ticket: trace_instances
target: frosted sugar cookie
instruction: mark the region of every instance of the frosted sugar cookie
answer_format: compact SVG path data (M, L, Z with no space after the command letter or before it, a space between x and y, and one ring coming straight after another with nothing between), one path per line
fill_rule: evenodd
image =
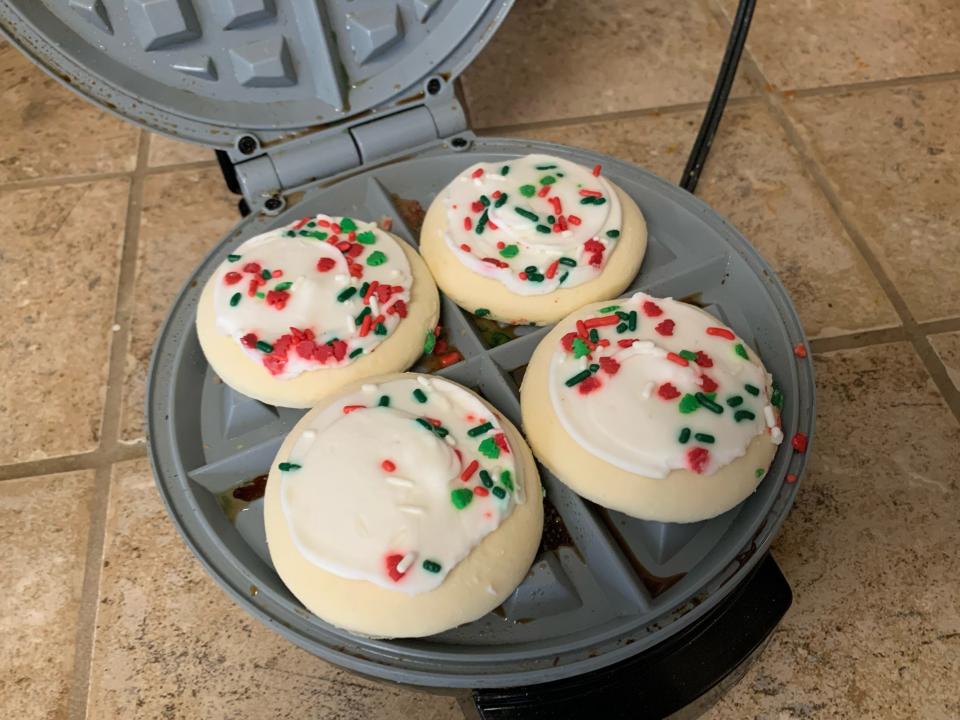
M434 634L478 618L499 605L525 577L539 545L543 521L540 481L529 448L513 425L477 395L450 381L427 375L395 374L353 385L328 398L301 419L283 443L270 471L265 498L265 527L272 560L283 581L308 609L329 623L360 634L379 637L412 637Z
M675 522L691 522L713 517L737 505L754 491L767 470L783 437L778 421L782 398L754 351L709 313L689 304L638 293L624 300L592 304L563 319L539 344L527 367L520 394L525 433L537 457L571 488L592 501L642 519Z
M459 305L474 314L513 324L549 324L587 303L617 295L629 285L640 268L647 241L646 224L638 207L621 189L603 177L598 165L593 171L570 161L546 155L530 155L519 159L474 164L455 178L433 201L422 225L420 250L439 287Z
M353 218L316 215L251 238L237 247L211 276L203 290L197 311L197 328L201 346L211 367L223 381L243 394L277 406L312 407L323 396L359 378L407 369L422 352L424 335L435 326L439 312L439 295L424 262L405 242L372 224Z

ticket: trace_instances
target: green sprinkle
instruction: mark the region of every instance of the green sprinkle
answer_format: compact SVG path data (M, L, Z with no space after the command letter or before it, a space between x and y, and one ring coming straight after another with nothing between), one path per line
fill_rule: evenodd
M588 336L591 342L595 344L599 341L599 332L596 328L592 328L589 332Z
M691 362L696 362L698 356L694 352L687 350L680 350L677 354L681 357Z
M485 487L489 488L493 487L494 483L493 479L488 471L484 469L479 471L479 475L481 482Z
M358 327L362 325L364 318L372 313L371 307L367 306L361 311L355 319L355 325Z
M631 311L630 316L628 322L628 328L631 332L637 330L638 316L636 311Z
M539 222L539 216L531 211L525 209L520 207L515 207L515 212L520 215L534 222Z
M298 234L301 236L307 237L311 235L310 231L306 230L300 230Z
M272 278L272 274L270 270L265 268L263 268L261 272L261 277L265 280L269 280Z
M552 225L556 223L556 219L554 215L553 216L552 214L547 216L546 220L547 224Z
M261 340L262 341L257 341L256 346L257 349L266 354L271 353L273 349L272 345L266 342Z
M679 411L683 414L688 414L697 410L699 406L697 399L693 394L685 394L681 399L679 403Z
M452 504L458 509L463 509L471 503L473 497L473 493L470 489L464 488L459 488L452 491L451 496Z
M485 308L477 308L474 312L475 317L484 317L488 315L490 311Z
M548 234L552 232L551 228L546 225L539 224L535 227L537 231L544 234Z
M606 203L606 198L592 196L588 196L584 197L580 200L580 205L602 205Z
M614 239L619 237L620 236L620 232L621 231L613 229L615 230L610 230L606 232L607 237L610 238Z
M744 409L735 411L734 418L736 422L740 422L744 420L754 420L756 416L752 411Z
M443 438L449 434L449 430L443 427L437 427L433 429L435 433L438 437Z
M285 236L290 237L294 237L298 234L294 231L290 230L285 233Z
M435 347L436 343L436 336L432 330L427 330L423 346L423 350L424 354L428 354L432 353Z
M387 329L383 323L377 323L374 329L374 335L387 335Z
M548 170L556 169L557 167L556 165L552 164L548 165L541 165L535 166L535 169L543 171Z
M726 401L727 405L733 408L740 406L743 402L743 398L738 395L729 397Z
M565 256L558 259L558 263L570 267L575 267L578 263L573 259Z
M617 315L622 321L627 322L629 321L630 316L629 312L619 311L618 310Z
M629 326L627 323L621 323L617 325L615 329L618 334L622 334L628 330Z
M778 408L782 408L784 400L783 392L776 386L774 386L771 397L771 404Z
M427 397L423 390L417 387L412 393L413 397L418 402L422 404L427 402Z
M347 217L343 217L339 223L341 230L346 232L355 231L357 227L353 219Z
M477 437L483 434L492 429L493 429L493 425L489 421L482 424L469 429L466 434L471 437Z
M760 391L757 387L751 384L747 384L743 386L747 392L754 396L758 396Z
M755 476L758 478L764 477L765 471L763 468L757 468L755 471Z
M569 378L565 382L565 386L572 387L578 384L588 378L591 374L589 370L584 370Z
M491 491L493 495L500 499L504 499L506 495L506 491L500 487L494 487Z
M578 337L573 340L572 346L574 357L578 359L591 353L589 348L582 338Z
M350 298L357 293L357 289L353 286L349 286L340 292L336 297L338 302L344 302Z
M505 176L509 174L510 168L508 165L503 165L500 170L500 175Z
M326 240L328 236L328 233L320 231L316 231L312 232L305 233L308 237L312 237L318 240Z
M484 207L489 207L490 203L490 199L485 195L481 195L479 200Z
M512 245L507 245L498 252L502 257L509 258L515 257L518 253L519 249L517 245L511 244Z
M390 407L390 395L382 395L378 401L378 406L383 407Z
M544 275L537 273L527 273L527 280L531 282L542 282L544 279Z
M507 202L508 198L508 194L503 193L494 201L494 207L497 208L501 207Z
M613 312L619 309L620 305L612 305L601 309L599 312L604 314L608 313ZM620 314L618 312L618 317Z
M379 251L373 251L367 259L367 266L378 266L382 264L387 261L387 256L383 252Z
M540 179L540 185L550 185L556 183L556 178L551 175L546 175Z
M242 256L238 254L229 254L227 257L228 261L233 262L235 262L239 260Z
M364 282L360 287L359 291L359 295L362 297L366 295L367 291L369 288L369 284L368 282Z
M749 358L747 352L743 345L741 343L737 343L734 347L734 350L737 355L746 360L750 359Z
M282 462L278 464L278 469L283 472L292 471L296 470L301 469L301 465L294 463L286 462Z
M429 421L424 418L416 418L415 421L420 425L429 431L434 433L434 427Z
M712 435L704 433L695 433L694 438L698 441L707 444L713 444L715 441L715 437Z
M569 272L565 272L560 275L558 280L558 284L562 284L567 278L569 276Z
M376 240L375 234L371 231L364 231L356 235L356 241L362 244L368 245L375 244Z
M723 411L723 407L714 401L708 395L698 391L695 395L695 397L698 403L707 409L717 414L721 414Z
M691 430L685 427L681 429L678 438L678 442L681 444L686 444L689 440L691 436Z
M482 441L478 447L479 452L488 458L495 459L499 457L500 453L500 449L493 437L488 437Z
M311 228L316 227L316 222L312 221L308 221L310 222L307 222L306 227L307 227Z
M484 210L477 223L475 227L475 231L477 235L483 234L487 223L489 219L487 210Z
M525 197L532 197L536 192L535 186L527 184L529 185L524 185L519 188L520 193Z
M265 297L265 293L261 292L257 292L255 296L259 299L264 299Z
M424 560L422 564L423 569L428 572L435 573L440 572L442 566L437 562L430 560Z
M361 347L356 348L356 349L349 353L348 357L352 359L358 356L363 353L363 348Z
M229 302L230 306L234 307L238 305L242 298L241 292L237 292L232 295Z
M514 486L510 471L508 470L503 470L500 475L500 482L507 490L512 492L514 490Z
M293 281L286 281L278 284L274 287L274 291L284 291L288 290L292 287Z

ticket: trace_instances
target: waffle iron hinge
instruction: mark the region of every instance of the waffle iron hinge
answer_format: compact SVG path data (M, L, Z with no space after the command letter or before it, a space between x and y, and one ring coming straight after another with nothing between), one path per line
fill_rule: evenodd
M373 163L406 150L449 137L465 130L467 126L465 113L452 91L446 91L414 107L347 126L327 128L289 140L268 148L258 156L235 164L234 169L240 189L251 210L275 214L285 207L284 193L291 189Z

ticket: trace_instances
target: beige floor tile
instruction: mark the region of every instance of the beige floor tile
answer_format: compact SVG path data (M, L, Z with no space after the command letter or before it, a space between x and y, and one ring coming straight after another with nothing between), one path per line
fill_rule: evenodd
M3 313L4 340L0 344L0 367L5 375L0 386L0 463L20 462L93 450L98 446L116 293L118 261L123 235L129 183L118 179L84 184L0 192L0 262L7 281L8 300Z
M171 303L199 262L240 218L237 208L237 197L227 191L217 168L149 175L145 181L134 297L133 319L126 362L120 433L126 442L142 439L144 432L143 408L146 374L154 341Z
M777 271L796 305L809 335L819 337L894 325L898 320L885 296L851 244L825 198L807 175L776 121L761 105L729 107L715 142L697 193L740 229ZM680 176L701 120L700 112L687 112L529 131L521 135L586 147L633 161L675 182Z
M287 642L233 604L190 555L161 506L146 461L136 461L115 467L95 642L89 707L91 720L152 718L299 718L448 720L461 717L452 700L378 684L338 669Z
M148 159L148 164L153 167L206 161L215 162L214 150L200 145L176 140L157 134L152 134L150 140Z
M463 85L474 128L593 115L642 108L709 100L726 40L725 32L698 3L678 3L667 0L600 0L586 3L532 0L516 3L494 37L464 73ZM738 81L733 94L750 94L748 83Z
M0 123L4 131L0 134L0 183L42 177L128 171L134 168L139 134L137 128L108 114L68 90L42 72L11 47L0 48Z
M791 114L798 119L812 149L838 193L849 216L853 218L918 320L930 320L960 315L960 247L956 241L960 233L960 175L956 158L960 157L960 134L956 120L960 111L960 81L894 89L864 91L838 97L806 98L788 104Z
M874 0L868 3L858 0L769 0L757 4L747 47L757 60L770 83L781 89L814 87L960 71L960 15L954 0L930 0L918 4L896 0ZM737 5L736 0L720 0L732 18Z
M796 503L773 550L794 591L794 605L758 663L707 718L711 720L752 718L960 718L960 686L948 679L960 676L960 605L955 582L960 572L960 429L910 345L898 343L816 357L819 414L811 464L800 488Z
M929 340L946 368L949 376L956 387L960 388L960 332L953 332L930 336Z
M72 678L78 610L83 578L94 472L86 471L0 482L0 544L3 548L3 560L0 564L0 665L0 717L21 720L60 720L66 717Z

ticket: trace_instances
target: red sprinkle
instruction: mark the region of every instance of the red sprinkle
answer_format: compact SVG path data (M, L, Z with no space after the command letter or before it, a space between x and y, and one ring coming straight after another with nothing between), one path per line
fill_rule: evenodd
M484 205L479 201L474 201L471 205L471 210L475 213L481 213L484 209Z
M496 445L505 453L509 453L511 452L504 433L503 432L495 434L494 438Z
M493 192L491 196L495 199L499 198L502 194L500 190L497 190Z
M585 327L589 329L599 327L616 325L620 323L620 318L615 314L612 314L589 319L584 322Z
M562 207L561 203L560 198L556 196L553 196L548 199L554 210L554 214L558 216L562 215Z
M304 217L294 223L292 227L293 230L298 230L302 228L310 219L309 217Z
M672 352L668 352L666 358L671 361L679 365L686 367L689 365L689 362L684 358Z
M713 367L713 361L707 354L702 351L698 350L696 353L697 357L695 363L700 366L707 368Z
M363 317L360 329L358 333L358 337L366 337L369 333L371 329L372 322L372 318L370 314Z
M671 400L679 397L681 393L679 391L674 385L668 382L661 384L657 390L659 396L666 400Z
M477 486L473 488L474 495L481 497L489 496L489 492L486 487L481 486Z
M465 217L463 223L464 229L467 230L471 230L472 228L472 221L470 217Z
M283 276L283 271L278 269L272 271L272 277L275 278L279 278Z
M593 168L592 175L596 177L600 175L602 167L599 163Z
M375 280L369 285L366 293L364 294L363 301L364 304L368 304L372 296L377 290L379 286L379 282Z
M578 332L572 331L565 334L561 339L561 344L564 349L568 352L572 352L573 346L573 340L578 337Z
M620 365L618 361L612 357L602 356L598 361L601 369L610 375L614 375L620 370Z
M316 222L318 226L327 228L331 226L331 221L327 220L318 219Z
M724 338L731 341L735 339L734 333L729 330L725 328L712 326L714 327L708 327L706 331L708 335L720 337Z
M793 350L795 356L799 358L806 358L808 355L805 345L801 343L798 343Z
M393 554L386 556L385 561L388 576L395 582L397 582L403 578L406 573L402 573L398 571L397 567L402 560L404 556L400 554Z
M651 301L644 301L642 308L644 313L649 317L655 317L660 316L663 312L661 308L655 303Z
M803 453L807 451L808 439L805 433L796 433L791 440L792 447L798 452Z
M259 274L262 268L260 264L255 262L251 262L246 264L243 268L244 272L254 273Z
M499 241L495 244L498 250L502 250L506 245L503 241Z
M537 193L537 197L546 197L552 189L552 185L543 185Z
M224 276L224 280L227 285L233 285L241 281L243 276L239 273L234 271L230 271Z
M655 330L660 334L664 336L672 336L675 326L675 322L670 319L666 319L655 326Z
M482 168L478 168L472 173L471 177L476 179L481 177L484 175L484 171Z
M689 450L687 454L687 459L690 469L698 474L702 474L709 459L709 452L706 448L700 447L696 447Z
M499 226L497 225L492 221L488 219L487 226L488 229L493 230L497 230Z
M471 247L469 244L463 243L459 246L461 250L468 253L471 252Z
M258 340L257 334L252 333L248 333L241 338L242 344L249 348L254 348Z
M296 343L296 352L301 358L308 359L312 358L316 349L316 345L312 340L304 339Z
M459 478L464 482L468 482L469 480L479 467L479 462L475 459L470 462L462 472Z
M700 376L699 383L704 393L710 393L716 391L719 385L711 378L705 374Z
M786 481L788 484L792 484L796 482L798 478L797 479L797 475L791 473L786 476Z
M553 279L557 271L559 263L559 260L554 260L548 267L544 274L547 279Z
M331 229L334 233L338 234L343 231L342 230L341 226L337 223L332 223L331 225Z
M567 215L567 222L572 225L577 226L581 225L581 220L578 216L574 215Z
M520 271L518 274L518 278L522 280L526 280L527 278L527 273L524 271Z
M354 411L361 409L365 409L366 406L362 405L346 405L341 408L344 415L349 414Z
M381 466L384 471L390 473L394 472L396 469L395 463L388 459L382 460Z
M582 189L579 191L579 195L589 197L602 197L602 193L599 191L587 189Z
M625 348L629 347L633 344L639 340L635 339L620 339L617 343L619 347Z
M590 376L578 384L577 386L579 390L580 394L586 395L600 388L601 384L600 380L595 376Z
M582 338L586 338L588 335L588 331L586 326L582 320L576 320L576 326L578 335Z
M460 353L456 351L454 351L440 357L439 360L441 367L447 367L460 361L462 357Z
M335 260L331 258L320 258L317 263L317 270L321 272L326 272L334 268L336 264Z
M442 423L439 419L428 417L425 418L435 427L439 427L443 424Z

